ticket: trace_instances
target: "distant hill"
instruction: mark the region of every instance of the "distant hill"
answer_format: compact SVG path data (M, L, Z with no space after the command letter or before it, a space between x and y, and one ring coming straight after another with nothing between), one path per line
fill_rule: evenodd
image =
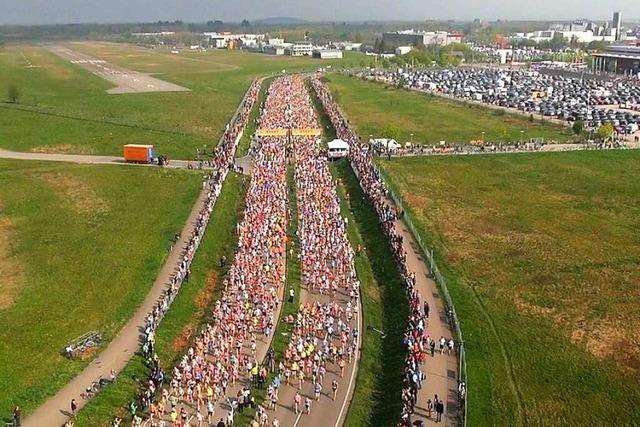
M297 25L306 24L308 21L299 18L291 17L271 17L266 19L255 20L251 22L254 25Z

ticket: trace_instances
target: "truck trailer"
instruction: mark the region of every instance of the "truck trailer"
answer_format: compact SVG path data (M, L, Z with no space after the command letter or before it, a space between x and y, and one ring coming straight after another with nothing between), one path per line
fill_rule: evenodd
M124 146L124 158L126 162L137 163L151 163L155 162L156 158L155 150L153 145L128 144Z

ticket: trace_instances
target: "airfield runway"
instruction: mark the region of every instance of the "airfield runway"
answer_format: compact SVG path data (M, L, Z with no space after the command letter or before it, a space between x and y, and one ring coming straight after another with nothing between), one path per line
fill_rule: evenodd
M158 79L147 74L129 70L114 65L100 59L95 58L59 45L50 45L46 48L59 57L79 66L92 73L116 85L117 86L106 91L110 94L141 93L154 92L166 92L189 91L189 89L181 86Z

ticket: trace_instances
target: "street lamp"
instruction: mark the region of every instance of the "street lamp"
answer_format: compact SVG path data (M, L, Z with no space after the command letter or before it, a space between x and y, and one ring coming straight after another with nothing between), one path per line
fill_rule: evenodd
M524 141L524 130L522 130L520 131L521 137L521 143L525 142Z
M485 140L485 131L480 132L482 133L482 141L484 144Z

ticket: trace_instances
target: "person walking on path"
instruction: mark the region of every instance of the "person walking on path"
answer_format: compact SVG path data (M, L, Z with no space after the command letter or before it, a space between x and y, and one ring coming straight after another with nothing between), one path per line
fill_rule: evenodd
M441 422L442 420L442 416L444 412L444 404L442 400L440 400L436 399L436 422Z
M77 407L78 407L77 403L75 399L72 399L70 405L71 413L73 417L75 417L77 412Z
M21 425L21 410L19 406L17 406L14 408L13 415L13 426L16 427L20 427Z

